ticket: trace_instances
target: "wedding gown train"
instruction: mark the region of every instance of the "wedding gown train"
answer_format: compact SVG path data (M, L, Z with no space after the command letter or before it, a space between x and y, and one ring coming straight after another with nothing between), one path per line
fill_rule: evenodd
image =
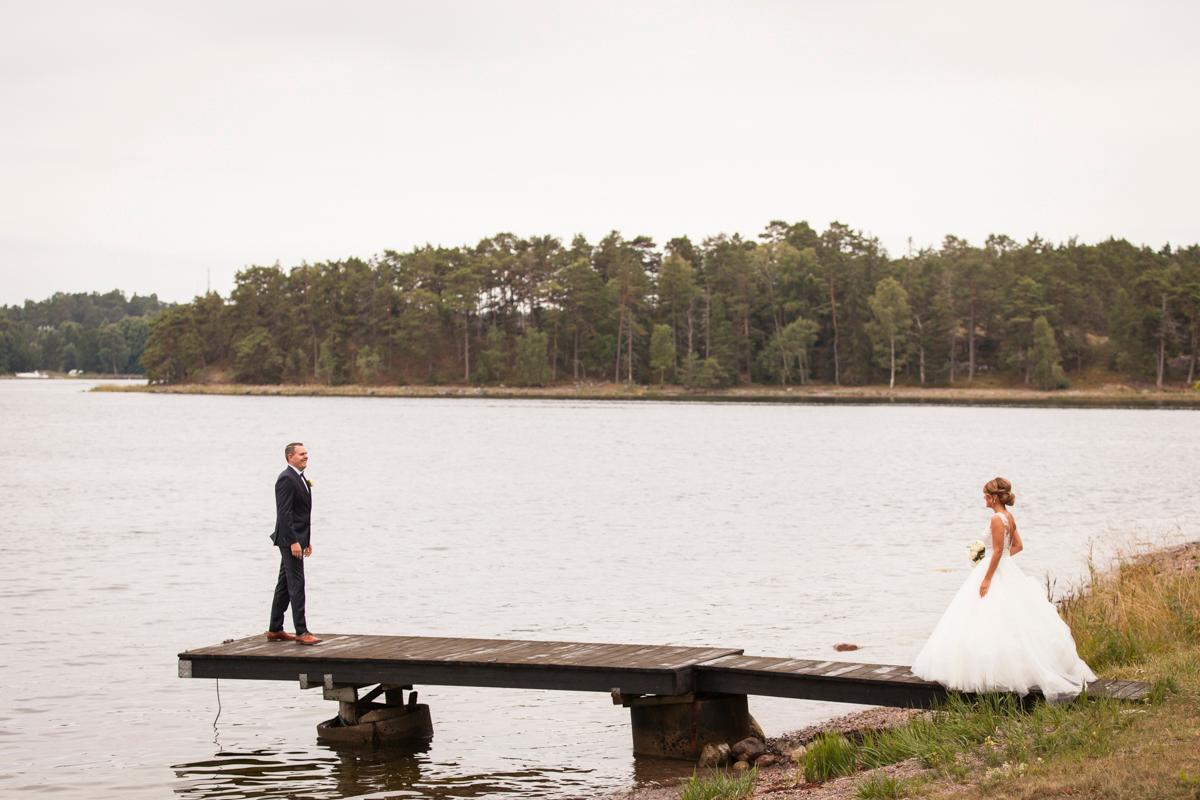
M1009 553L1010 535L1007 514L1000 514L1005 528L1002 553L986 597L980 598L978 590L991 558L991 546L961 586L913 663L911 672L920 678L941 683L948 688L966 692L1014 692L1024 695L1037 687L1050 703L1072 700L1096 675L1079 657L1070 629L1047 599L1042 586L1022 572Z

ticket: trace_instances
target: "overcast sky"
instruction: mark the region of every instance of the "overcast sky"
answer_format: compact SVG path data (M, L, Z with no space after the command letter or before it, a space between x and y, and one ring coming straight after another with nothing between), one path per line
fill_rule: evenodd
M227 295L237 270L249 264L295 264L430 244L459 245L499 232L597 238L612 229L662 242L675 235L758 234L770 219L806 220L820 229L835 219L878 236L893 255L955 234L979 243L989 232L1091 241L1117 236L1156 246L1200 241L1200 47L1200 4L1193 2L921 2L853 0L822 2L295 2L64 2L0 0L0 304L62 292L122 289L183 301L211 286Z

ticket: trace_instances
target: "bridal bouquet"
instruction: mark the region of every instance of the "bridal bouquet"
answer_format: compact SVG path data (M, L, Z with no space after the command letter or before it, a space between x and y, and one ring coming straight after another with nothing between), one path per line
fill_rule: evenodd
M986 551L984 543L978 539L968 545L968 554L972 562L975 563L979 562L983 557Z

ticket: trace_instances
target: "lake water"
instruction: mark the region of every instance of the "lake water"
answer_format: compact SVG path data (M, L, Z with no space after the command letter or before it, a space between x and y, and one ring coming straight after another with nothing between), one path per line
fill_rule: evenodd
M591 796L691 771L632 759L627 712L597 694L418 686L433 715L436 734L428 753L352 756L316 744L315 724L335 711L320 695L277 682L221 682L219 721L215 682L176 678L177 652L264 631L279 557L268 541L282 444L297 438L309 445L314 486L314 557L307 562L309 622L314 631L731 646L762 655L831 657L837 641L860 643L859 660L908 663L968 570L964 546L987 530L979 487L997 473L1014 480L1028 573L1053 575L1059 593L1082 575L1090 546L1197 539L1194 504L1200 454L1200 415L1186 411L229 397L87 393L84 381L0 381L2 597L6 617L0 653L0 796L234 798ZM751 710L771 735L852 709L832 704L751 698Z

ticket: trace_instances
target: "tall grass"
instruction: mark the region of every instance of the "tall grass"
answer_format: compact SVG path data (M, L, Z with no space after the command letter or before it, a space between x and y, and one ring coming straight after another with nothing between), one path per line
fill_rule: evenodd
M926 767L952 764L956 754L986 741L997 729L1023 712L1021 701L1010 695L985 695L970 700L952 694L933 716L916 718L899 727L865 734L858 748L858 761L862 768L874 768L918 757Z
M884 775L871 775L856 787L856 800L893 800L907 797L915 787L918 782L899 779Z
M914 758L950 778L964 779L971 765L980 765L989 781L1025 775L1027 766L1037 765L1040 774L1060 774L1066 782L1080 763L1101 763L1107 758L1122 759L1123 732L1141 724L1174 694L1200 684L1200 668L1196 654L1200 647L1200 570L1142 560L1126 562L1108 575L1091 570L1088 584L1061 603L1062 614L1071 627L1081 656L1098 672L1114 669L1155 681L1149 704L1138 708L1103 696L1061 705L1039 703L1029 708L1013 695L984 695L969 700L954 694L931 715L918 717L894 729L865 733L858 742L848 742L857 769L872 769ZM860 783L859 797L895 797L901 785L882 776Z
M1174 571L1150 560L1124 561L1113 573L1103 574L1089 561L1089 580L1083 588L1060 602L1061 613L1072 630L1081 657L1096 671L1140 661L1153 654L1200 644L1200 570Z
M839 733L826 733L820 735L807 746L803 761L803 769L805 780L811 782L817 782L852 773L857 769L857 759L856 746Z
M755 767L741 772L732 772L724 770L718 770L702 775L693 774L683 787L681 800L738 800L747 796L752 792L757 773Z

